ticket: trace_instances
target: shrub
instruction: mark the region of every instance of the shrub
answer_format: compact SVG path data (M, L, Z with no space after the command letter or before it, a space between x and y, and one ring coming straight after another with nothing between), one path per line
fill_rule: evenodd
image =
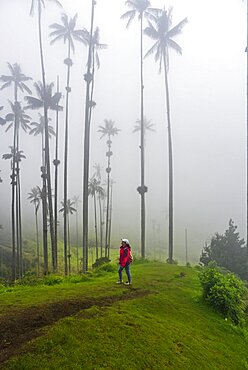
M49 275L44 277L42 282L44 285L51 286L59 284L63 282L63 277L55 275Z
M109 258L105 257L100 257L102 258L97 259L93 265L91 266L94 268L98 267L104 264L111 262Z
M113 265L109 263L106 263L98 267L95 271L98 273L105 272L109 272L111 273L116 272L116 266Z
M215 309L227 318L230 318L234 324L241 324L244 318L247 307L247 303L244 298L247 291L243 282L237 277L235 275L228 272L224 272L217 267L212 265L203 270L199 276L200 280L203 290L203 299L207 302Z

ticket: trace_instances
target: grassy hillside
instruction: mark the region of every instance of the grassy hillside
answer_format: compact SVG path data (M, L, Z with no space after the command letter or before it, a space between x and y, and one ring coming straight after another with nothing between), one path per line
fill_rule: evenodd
M2 347L0 361L3 369L137 369L248 369L248 357L247 353L248 339L247 331L236 327L202 303L197 269L169 265L156 262L137 263L132 265L133 286L116 285L117 274L112 272L98 274L80 279L75 277L73 282L67 281L55 286L19 287L7 292L0 294L0 331Z

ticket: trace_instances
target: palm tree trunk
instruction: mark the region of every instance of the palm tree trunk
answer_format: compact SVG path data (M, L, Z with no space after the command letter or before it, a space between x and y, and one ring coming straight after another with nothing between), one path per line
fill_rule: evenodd
M46 179L47 183L48 201L49 210L50 226L51 247L52 251L52 263L53 271L55 271L55 250L54 229L53 210L52 197L51 180L50 165L49 142L48 119L48 111L47 104L46 89L45 72L42 41L41 22L41 4L39 1L38 6L38 15L39 35L40 57L41 58L42 80L44 92L44 112L45 134L45 149ZM44 236L44 240L46 244L47 249L47 241ZM47 214L43 218L45 222L46 217L47 219ZM46 192L45 195L46 197Z
M110 185L110 154L108 157L108 165L106 170L107 172L107 199L106 216L106 220L105 239L105 257L108 257L109 253L108 251L109 247L108 242L109 224L109 211ZM110 135L108 135L108 152L110 153L111 146L110 141Z
M108 251L108 258L110 258L110 251L111 235L112 218L112 212L113 196L113 182L111 182L110 200L109 215L109 224L108 241L109 248Z
M87 68L87 72L85 76L86 84L85 114L85 120L84 143L84 161L83 184L83 272L86 272L88 269L88 193L89 171L89 159L90 137L90 123L89 119L90 115L90 85L92 81L91 67L92 61L92 40L94 17L94 12L95 0L92 0L91 15L91 19L90 36L88 54Z
M165 78L166 100L167 117L168 129L168 145L169 167L169 263L173 263L173 165L172 144L171 124L170 115L170 102L169 95L168 76L166 58L166 54L164 50L163 54L164 70L165 74Z
M145 188L144 179L145 167L144 162L145 164L144 151L144 96L143 73L143 13L141 14L140 31L140 75L141 81L140 79L141 87L140 85L141 91L141 147L140 145L141 153L141 187L140 191L141 199L141 257L145 259L145 203Z
M39 249L39 230L38 225L37 206L35 202L35 215L36 231L36 245L37 261L37 276L41 275L40 274L40 267L39 252L40 254Z
M15 187L16 199L15 210L16 234L16 257L16 272L17 278L19 278L21 277L20 272L20 248L19 229L19 205L18 186L18 180L19 172L18 174L19 169L18 167L18 163L16 160L16 183Z
M97 222L97 212L96 201L96 197L95 192L93 197L94 199L94 208L95 224L95 234L96 250L96 261L98 258L98 237Z
M43 269L44 275L47 275L48 271L48 253L47 234L47 202L46 179L46 170L44 166L41 167L42 175L42 183L43 181L41 200L42 198L42 209L43 237L43 252L44 264Z
M67 72L67 76L66 95L66 104L65 125L65 139L64 160L64 205L67 205L67 188L68 166L68 126L69 104L69 92L70 86L69 88L70 78L70 65L68 62ZM67 212L64 212L64 271L66 276L68 274L67 257L68 252L67 251L67 237L68 239L67 230ZM69 40L68 47L68 61L70 58L70 42Z
M68 226L68 235L67 233L68 237L68 257L67 255L68 259L68 272L70 276L71 272L71 252L70 237L70 232L69 219L69 215L68 213L68 218L67 222Z
M100 195L98 199L99 203L99 213L100 229L100 253L102 259L103 256L103 224L102 209L101 198Z
M55 182L54 187L55 185L54 210L54 227L55 247L55 264L56 270L57 272L58 264L58 237L57 233L58 225L58 167L59 163L58 156L58 147L59 127L59 113L57 108L56 115L56 133L55 154L55 159L54 163L55 167ZM57 76L57 94L59 91L59 76Z
M20 170L18 165L17 187L18 193L18 212L19 230L19 241L20 259L20 275L22 278L23 274L23 251L22 232L22 221L21 202L21 187Z

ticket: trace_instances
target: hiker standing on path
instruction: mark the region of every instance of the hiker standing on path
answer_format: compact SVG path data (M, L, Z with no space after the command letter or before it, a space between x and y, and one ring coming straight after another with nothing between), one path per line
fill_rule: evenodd
M116 283L120 284L123 282L122 279L122 272L124 268L126 272L128 280L125 284L127 285L131 285L131 281L130 264L131 263L133 259L131 251L131 247L129 242L128 239L121 239L120 253L119 260L119 267L118 271L119 277L119 281Z

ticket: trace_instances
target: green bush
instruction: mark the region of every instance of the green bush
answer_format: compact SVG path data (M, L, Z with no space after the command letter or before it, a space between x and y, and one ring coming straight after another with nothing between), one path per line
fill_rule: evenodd
M98 259L97 258L94 264L91 266L94 268L96 268L102 265L110 262L110 259L107 257L102 257Z
M44 277L42 282L44 286L45 285L50 286L56 285L62 283L64 279L63 278L62 276L53 275L49 275Z
M224 272L217 267L212 265L206 268L200 273L199 277L203 290L203 297L205 301L209 303L212 307L225 316L225 318L230 318L234 324L241 324L243 321L245 316L245 312L247 308L247 301L245 301L245 294L247 294L247 290L243 282L237 277L235 275L228 272Z
M113 265L109 263L106 263L96 268L95 271L98 273L105 272L109 272L111 273L116 272L116 266Z

